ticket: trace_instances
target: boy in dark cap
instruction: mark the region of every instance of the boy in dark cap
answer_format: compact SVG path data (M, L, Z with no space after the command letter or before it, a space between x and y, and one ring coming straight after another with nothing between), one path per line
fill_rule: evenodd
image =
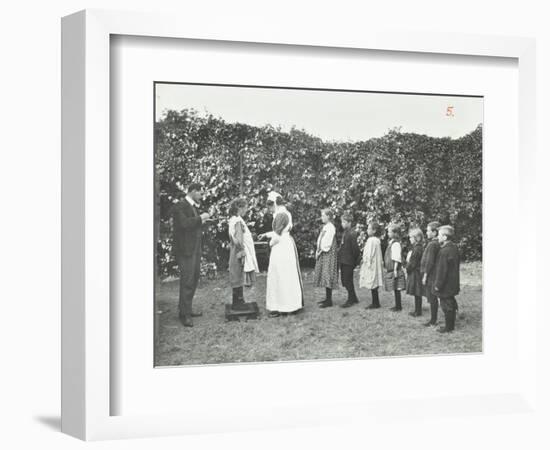
M458 306L455 297L460 291L459 269L460 261L457 245L453 242L454 232L453 226L441 226L438 231L438 239L441 246L437 260L435 277L433 293L440 298L441 307L445 316L445 326L437 330L442 333L452 332L455 327L456 313Z

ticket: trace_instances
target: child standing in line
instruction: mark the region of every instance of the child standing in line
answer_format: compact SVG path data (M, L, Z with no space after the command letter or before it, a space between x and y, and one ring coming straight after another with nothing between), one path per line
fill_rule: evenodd
M317 287L324 287L326 296L324 300L318 303L320 308L325 308L333 306L332 299L332 290L338 288L338 270L336 229L333 223L334 217L333 213L328 209L321 210L321 219L323 226L317 240L316 253L316 261L314 277L314 282Z
M420 268L422 275L422 282L425 289L425 295L430 306L431 317L429 321L423 325L428 326L433 326L437 324L438 312L438 305L439 301L437 297L433 292L433 288L435 277L435 268L438 254L440 249L440 245L437 238L439 226L441 226L439 222L430 222L427 226L426 231L426 235L428 242L425 248L421 259Z
M424 238L421 229L416 228L409 231L409 237L412 248L408 253L406 262L407 282L407 287L406 291L408 295L414 296L414 302L415 308L413 312L408 314L414 317L422 316L422 299L423 291L422 278L420 268L420 264L423 252L423 242Z
M338 258L340 269L342 285L346 288L348 295L347 301L340 306L343 308L347 308L359 302L356 293L354 285L354 269L359 264L361 256L357 240L357 234L352 228L353 216L348 213L344 213L341 218L341 224L344 231L342 238L341 245L338 252Z
M452 332L455 328L456 313L458 306L455 297L460 292L460 286L459 271L460 261L458 248L453 241L454 235L454 228L450 226L441 226L438 231L438 240L441 246L437 260L434 287L434 294L440 298L441 306L445 316L445 326L437 330L442 333Z
M394 224L388 225L388 236L389 240L384 257L385 278L384 281L386 291L394 291L395 305L391 310L397 312L402 310L401 295L401 291L405 289L405 275L402 266L402 249L400 241L401 234L401 230L399 226Z
M255 280L255 274L259 272L254 246L253 238L243 218L246 213L247 207L246 201L242 198L238 198L233 200L229 208L229 217L228 228L230 252L229 261L229 276L232 289L232 309L237 310L244 310L247 308L244 300L243 286L252 286Z
M360 272L359 286L370 290L372 299L371 303L366 309L375 309L380 308L379 295L379 287L383 285L383 260L380 237L380 227L378 223L374 222L369 222L367 229L368 238L365 244Z

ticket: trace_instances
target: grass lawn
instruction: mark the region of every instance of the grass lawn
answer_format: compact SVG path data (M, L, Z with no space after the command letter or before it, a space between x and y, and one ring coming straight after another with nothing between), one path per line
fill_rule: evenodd
M463 264L461 268L461 292L457 299L460 308L455 332L448 334L437 333L436 328L422 326L429 318L429 306L424 298L423 316L418 318L409 317L408 312L413 309L413 298L403 294L403 312L395 313L388 310L393 304L393 294L380 291L382 308L375 310L364 309L370 302L370 291L358 288L359 305L346 309L338 307L346 298L345 289L341 288L333 293L334 307L320 310L316 304L324 294L324 289L312 287L313 271L303 270L305 311L298 315L268 318L265 309L266 273L259 274L256 285L245 291L245 301L257 301L262 314L258 320L225 323L224 303L232 298L227 273L219 274L219 279L204 282L197 290L193 306L204 313L202 317L194 319L195 328L183 328L178 319L178 281L162 282L157 292L157 308L159 316L159 345L157 349L155 365L160 366L246 362L320 359L477 352L482 352L482 309L481 262ZM358 272L356 271L356 288L358 285ZM440 324L444 320L440 309Z

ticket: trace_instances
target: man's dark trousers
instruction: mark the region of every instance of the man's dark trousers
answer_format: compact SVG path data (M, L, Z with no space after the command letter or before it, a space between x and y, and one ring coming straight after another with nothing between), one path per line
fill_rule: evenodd
M200 272L200 254L196 253L188 256L179 256L177 260L179 271L179 310L180 316L191 317L192 315L192 302L198 284Z

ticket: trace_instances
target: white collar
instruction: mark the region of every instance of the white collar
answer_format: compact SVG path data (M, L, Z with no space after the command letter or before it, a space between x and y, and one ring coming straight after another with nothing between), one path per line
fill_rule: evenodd
M198 207L198 204L188 195L187 194L185 198L192 206L197 207Z
M243 218L242 217L237 215L238 216L234 216L230 217L228 223L234 223L241 222L246 225Z

